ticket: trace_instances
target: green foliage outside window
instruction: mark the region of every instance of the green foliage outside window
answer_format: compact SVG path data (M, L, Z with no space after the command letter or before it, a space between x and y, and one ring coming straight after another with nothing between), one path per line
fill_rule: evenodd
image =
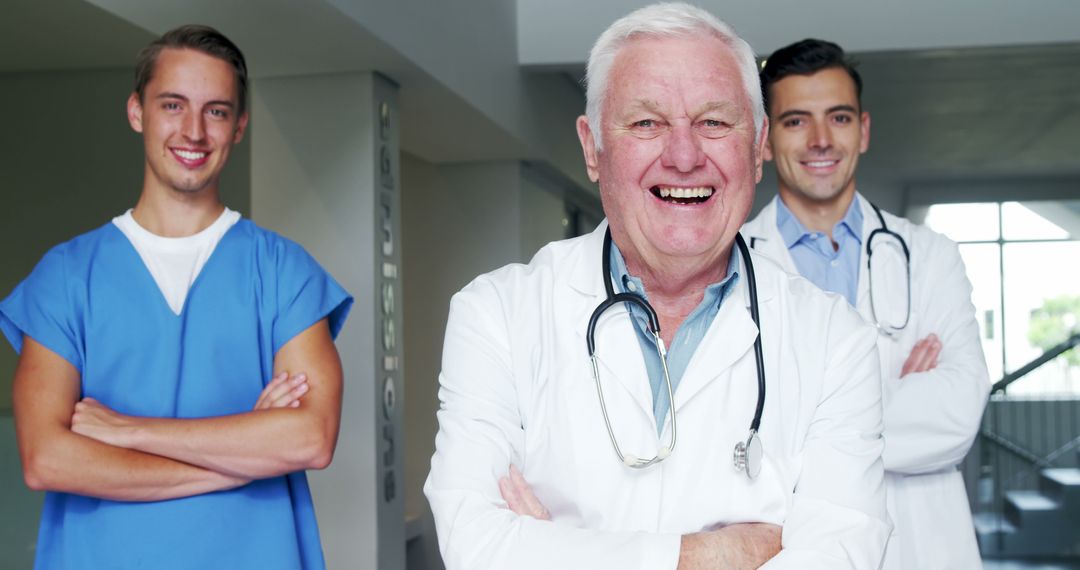
M1031 344L1045 351L1064 341L1072 334L1080 331L1080 296L1063 295L1058 297L1047 299L1041 307L1032 311L1028 335L1028 339ZM1075 347L1063 355L1070 366L1080 366L1080 347Z

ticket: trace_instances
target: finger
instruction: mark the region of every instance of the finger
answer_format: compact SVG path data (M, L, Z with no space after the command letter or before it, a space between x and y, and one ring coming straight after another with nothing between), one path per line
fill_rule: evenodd
M929 337L923 341L925 343L920 352L919 357L914 364L912 368L912 372L924 372L930 368L933 361L936 357L934 349L935 342L934 338Z
M937 367L939 357L943 347L942 343L935 337L929 348L925 366L923 367L922 371L927 371L932 370Z
M289 396L292 391L300 384L306 381L306 377L303 374L291 377L286 376L286 379L264 389L265 397L263 403L263 409L287 406L294 398Z
M300 399L308 392L310 385L304 381L287 390L269 404L271 408L279 408L292 406L295 402L299 406Z
M270 382L265 386L261 392L254 408L257 409L261 409L266 406L270 393L280 385L288 378L288 374L285 371L272 378Z
M498 481L498 486L502 497L507 504L507 508L516 514L521 515L527 514L523 510L514 485L510 480L508 476L503 476Z
M912 372L921 357L922 350L926 343L926 338L915 343L908 357L905 361L900 376L902 378Z
M510 469L510 477L511 481L518 489L519 496L529 513L535 518L542 520L550 520L550 514L548 511L535 495L529 485L515 465L511 464Z

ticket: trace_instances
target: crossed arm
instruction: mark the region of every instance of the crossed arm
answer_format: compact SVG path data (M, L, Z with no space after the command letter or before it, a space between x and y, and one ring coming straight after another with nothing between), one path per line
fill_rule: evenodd
M781 526L765 523L739 523L712 530L682 535L677 570L692 570L700 568L757 569L781 551ZM511 465L507 475L498 479L499 490L509 509L518 515L531 517L540 520L551 520L550 513L538 499L516 466Z
M884 463L887 471L908 474L920 474L950 468L960 463L970 448L979 428L990 385L971 298L971 287L956 245L941 239L933 243L934 253L924 271L933 277L934 287L920 296L921 304L914 308L921 317L920 330L937 332L916 343L900 371L901 381L886 403L883 412L885 440Z
M342 386L341 366L325 318L290 340L274 356L275 379L263 391L251 412L212 418L176 420L122 415L89 398L79 401L80 374L68 361L26 336L14 379L13 401L18 442L26 483L32 489L68 492L122 501L149 501L182 497L237 487L255 479L276 476L303 469L326 467L332 458L338 432ZM306 371L290 376L287 371Z

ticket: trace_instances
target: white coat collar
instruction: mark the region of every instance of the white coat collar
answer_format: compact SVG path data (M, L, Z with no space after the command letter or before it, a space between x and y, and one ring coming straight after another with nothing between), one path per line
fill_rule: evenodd
M749 289L744 267L731 296L722 306L694 354L675 393L676 412L704 387L731 368L734 363L751 351L758 331L749 313ZM653 421L652 396L644 362L632 323L625 313L612 307L600 321L605 330L603 335L597 334L596 342L602 384L606 387L616 380L636 401L643 416L629 421ZM583 347L589 320L596 307L606 298L601 265L603 239L608 226L606 220L586 237L574 260L568 282L571 288L580 293L575 329ZM752 252L757 277L759 312L766 313L761 307L773 298L777 285L774 268L758 269L767 262Z
M743 228L744 238L753 249L771 258L792 274L799 274L789 251L785 245L776 224L776 202L779 198L778 194L768 203L756 217ZM856 191L856 196L863 215L862 233L862 242L860 249L859 269L855 307L861 316L870 323L873 319L869 295L868 261L866 245L872 232L882 226L870 201ZM900 219L887 213L883 212L890 230L899 233L911 247L910 233L906 224L902 224Z

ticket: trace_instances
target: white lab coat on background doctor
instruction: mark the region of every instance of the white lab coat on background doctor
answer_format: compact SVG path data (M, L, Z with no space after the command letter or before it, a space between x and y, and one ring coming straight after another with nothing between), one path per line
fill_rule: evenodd
M969 450L980 425L990 386L971 298L971 288L956 244L939 234L883 211L888 228L903 237L911 253L911 316L906 328L893 336L877 333L883 383L885 462L889 512L895 527L886 554L885 570L979 569L981 565L971 514L961 473L957 468ZM779 262L788 272L799 273L776 225L776 197L741 231L749 246ZM905 303L905 269L895 254L890 264L875 263L874 284L879 313L886 313L896 322L902 322ZM868 322L874 322L870 304L866 243L870 233L882 226L869 201L859 195L863 221L856 308ZM932 333L943 343L936 368L900 378L901 368L916 342ZM875 238L875 258L879 255L877 248L882 238Z
M436 450L424 490L433 511L442 554L448 569L675 569L682 535L733 522L766 522L783 525L783 550L766 567L807 569L878 568L889 532L883 484L879 366L872 331L840 296L826 294L762 257L754 255L763 339L767 392L760 433L765 457L760 475L753 481L731 464L734 444L746 440L758 395L753 344L757 330L751 318L743 264L738 281L693 356L675 393L678 443L668 460L643 470L629 469L616 457L606 430L586 350L585 333L590 314L606 296L601 274L601 251L606 222L590 235L547 245L526 265L511 265L478 278L452 298L443 356ZM652 396L640 345L627 311L612 307L599 322L595 334L601 379L614 432L624 452L651 458L670 434L670 412L659 436L652 410ZM496 483L513 462L552 515L551 522L518 515L506 508Z

